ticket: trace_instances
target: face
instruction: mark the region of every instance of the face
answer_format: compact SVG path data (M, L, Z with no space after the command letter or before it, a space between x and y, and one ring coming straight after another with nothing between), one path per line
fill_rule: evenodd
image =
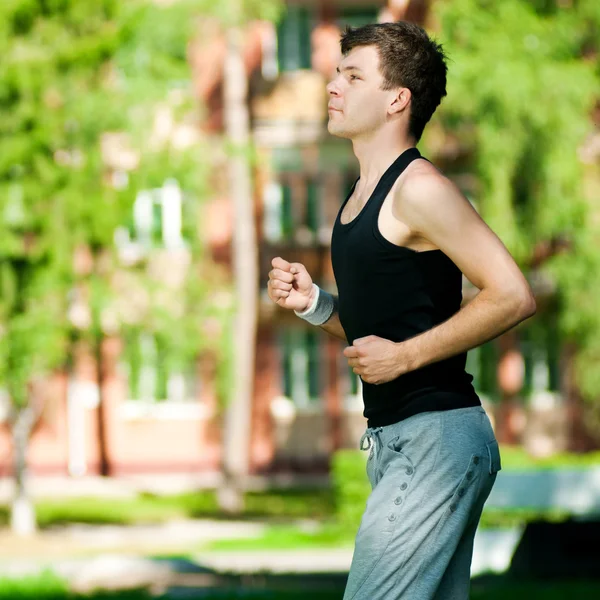
M355 48L344 56L338 67L336 77L326 86L329 97L329 115L328 130L331 134L348 139L355 139L375 132L386 123L395 110L392 106L399 90L381 90L384 81L379 69L379 57L375 46L364 46Z

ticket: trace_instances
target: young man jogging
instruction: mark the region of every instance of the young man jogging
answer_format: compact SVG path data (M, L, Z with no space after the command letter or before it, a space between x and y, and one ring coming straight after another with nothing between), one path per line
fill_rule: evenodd
M360 446L370 451L366 470L372 489L358 532L344 600L468 600L474 534L483 508L500 468L500 457L493 431L465 369L466 351L502 334L536 312L531 289L507 250L452 182L421 156L415 147L428 121L446 93L446 64L443 49L416 25L401 22L372 25L346 31L341 40L343 58L333 81L329 82L329 133L350 139L360 166L360 175L339 211L332 234L332 261L339 297L334 297L317 288L303 265L274 257L268 283L270 299L349 344L343 354L363 383L364 414L368 421ZM481 291L461 310L463 273Z

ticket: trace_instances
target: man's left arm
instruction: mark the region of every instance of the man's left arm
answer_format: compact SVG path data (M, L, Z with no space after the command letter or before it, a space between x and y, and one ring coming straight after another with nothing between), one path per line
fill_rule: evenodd
M372 335L357 339L343 352L354 372L366 382L374 384L385 383L406 373L464 352L496 337L535 314L536 303L529 285L511 255L498 237L487 225L453 183L430 167L430 170L412 175L395 194L393 207L394 213L419 237L425 238L444 252L480 291L471 302L446 321L412 338L397 343Z
M500 335L536 313L536 304L530 286L504 244L488 226L454 184L440 174L418 175L407 181L393 205L410 230L430 241L449 257L473 285L480 290L473 300L449 319L434 328L398 344L399 360L406 364L407 370L413 370L467 351Z

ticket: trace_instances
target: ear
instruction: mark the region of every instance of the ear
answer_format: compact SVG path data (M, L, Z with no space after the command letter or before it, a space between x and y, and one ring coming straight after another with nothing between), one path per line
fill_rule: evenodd
M388 109L388 114L393 115L399 113L405 110L410 103L412 95L409 88L404 87L398 89L394 98Z

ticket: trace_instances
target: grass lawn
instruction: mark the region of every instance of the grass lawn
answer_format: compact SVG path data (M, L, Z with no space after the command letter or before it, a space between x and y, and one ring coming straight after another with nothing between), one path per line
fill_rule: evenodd
M585 600L600 597L600 582L513 582L499 577L475 579L472 586L471 600L549 600ZM0 600L147 600L153 599L169 600L169 596L152 596L143 590L118 592L97 592L87 595L69 593L66 584L53 574L48 572L41 576L15 580L7 579L0 579ZM267 590L242 589L233 591L224 590L211 593L204 590L197 596L207 600L224 600L244 598L255 600L300 600L306 597L306 591L271 592ZM343 589L334 591L320 592L310 591L311 600L341 600Z
M569 453L565 452L556 454L545 458L537 458L530 456L521 446L500 446L502 465L503 471L528 470L585 469L592 467L600 467L600 451L596 451L583 454Z
M119 524L160 523L179 518L225 518L219 510L215 493L211 490L202 490L197 492L165 496L142 494L135 498L128 499L114 498L86 498L44 499L36 502L36 512L39 526L43 528L64 523ZM334 500L333 491L326 489L303 489L299 490L280 490L265 492L248 492L246 496L246 509L240 518L247 519L273 519L324 518L334 514ZM0 506L0 526L9 524L9 506Z
M334 497L332 490L288 490L263 493L255 492L248 494L246 511L239 517L246 520L263 519L271 521L263 535L252 539L222 540L207 543L202 549L231 550L294 549L316 547L339 547L352 545L359 523L339 523L335 522ZM165 496L142 495L133 499L116 499L86 498L39 501L36 506L38 523L42 529L68 523L107 524L120 524L159 523L178 518L225 518L219 512L213 492L203 491L196 493ZM515 509L486 509L483 514L480 528L505 528L524 525L528 522L538 519L555 522L565 520L569 517L568 513L558 510L547 510ZM8 507L0 507L0 527L8 525L9 514ZM306 526L299 523L300 519L310 519Z
M42 529L66 523L109 524L122 524L159 523L180 518L226 518L219 511L215 492L211 490L200 490L192 493L163 496L151 494L142 494L132 499L97 498L42 499L36 502L38 524ZM325 489L304 489L274 490L263 492L248 492L246 498L246 508L240 518L248 520L257 519L271 520L275 523L301 519L311 519L325 523L332 520L336 511L336 496L333 488ZM579 455L566 453L543 459L531 458L521 447L502 447L503 472L534 469L585 468L600 466L600 452ZM294 538L289 525L273 525L264 544L274 543L276 547L303 546L316 542L322 545L338 544L344 540L344 531L338 530L335 536L332 527L325 525L316 532L297 532ZM486 509L481 522L481 528L500 528L521 525L536 519L559 521L567 518L568 514L560 510L539 511L515 508L507 510ZM9 507L0 505L0 528L9 524ZM353 472L352 478L365 477L361 484L367 485L362 463ZM354 532L345 531L345 537L351 539Z
M352 548L358 526L352 528L329 521L312 530L292 525L272 525L268 527L263 535L257 538L230 540L224 539L211 542L203 546L203 551L213 550L218 551L291 550L296 550L312 548L338 548L347 546Z
M203 546L203 551L212 550L218 551L287 550L311 548L337 548L353 545L359 522L353 526L338 523L332 519L317 524L305 527L297 525L275 524L269 525L262 537L230 540L226 539L213 541ZM560 510L537 511L529 509L513 509L509 510L485 509L480 524L481 529L500 529L524 526L528 522L541 519L550 522L559 522L569 519L569 514Z

